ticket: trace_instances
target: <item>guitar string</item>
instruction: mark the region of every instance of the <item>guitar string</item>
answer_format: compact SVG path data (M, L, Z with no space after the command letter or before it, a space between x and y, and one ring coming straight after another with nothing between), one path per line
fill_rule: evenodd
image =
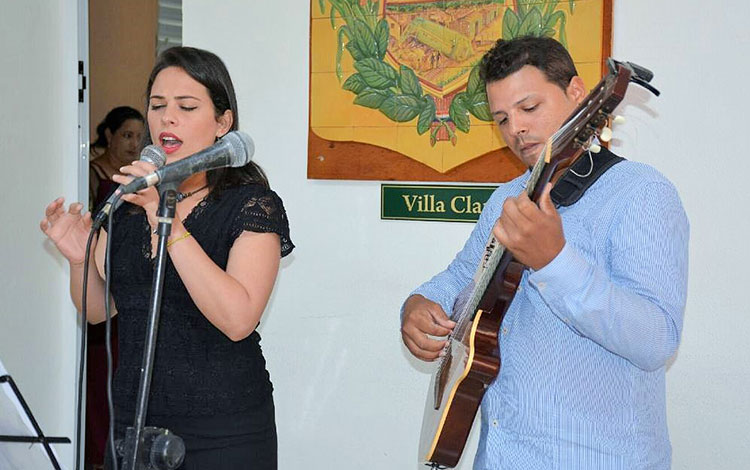
M593 171L593 167L594 165L592 153L589 148L587 151L589 159L590 166L587 173L583 175L582 175L578 173L571 167L570 169L571 173L580 178L585 178L589 176L590 176Z

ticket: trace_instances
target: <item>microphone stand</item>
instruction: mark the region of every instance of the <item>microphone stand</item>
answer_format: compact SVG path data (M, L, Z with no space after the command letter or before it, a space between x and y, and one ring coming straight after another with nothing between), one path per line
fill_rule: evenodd
M180 466L184 458L185 450L184 443L180 437L163 428L144 427L147 409L157 337L167 256L167 244L176 210L178 182L158 184L160 204L157 214L159 223L157 227L158 241L149 311L149 316L144 349L134 426L127 429L125 440L117 444L117 451L123 458L123 470L171 470Z

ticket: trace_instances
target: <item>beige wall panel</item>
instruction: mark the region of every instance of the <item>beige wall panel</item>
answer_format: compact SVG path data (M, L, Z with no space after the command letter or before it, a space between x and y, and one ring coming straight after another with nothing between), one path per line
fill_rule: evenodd
M144 112L145 106L144 96L147 79L155 60L158 5L157 0L89 0L89 43L90 63L89 67L90 107L90 135L92 141L96 139L96 126L114 106L127 105Z

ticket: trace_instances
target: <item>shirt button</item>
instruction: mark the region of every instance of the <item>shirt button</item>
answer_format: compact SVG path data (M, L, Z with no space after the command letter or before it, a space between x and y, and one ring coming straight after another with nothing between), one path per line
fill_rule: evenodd
M507 327L503 327L502 329L502 333L503 335L507 335L508 333L508 329Z
M537 286L539 289L540 290L544 290L546 287L546 283L544 282L539 282L537 285Z
M517 292L522 292L523 288L523 287L520 286L517 288Z
M492 426L494 427L498 427L498 423L499 424L497 419L493 419L492 422Z

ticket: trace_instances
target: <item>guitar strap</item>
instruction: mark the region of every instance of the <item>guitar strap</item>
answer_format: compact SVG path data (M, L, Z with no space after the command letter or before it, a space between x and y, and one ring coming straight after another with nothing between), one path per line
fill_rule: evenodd
M604 147L602 147L600 152L594 155L587 153L582 154L573 165L570 166L555 184L550 194L553 202L558 206L570 206L579 200L587 189L597 181L599 177L614 165L625 159L616 155Z

